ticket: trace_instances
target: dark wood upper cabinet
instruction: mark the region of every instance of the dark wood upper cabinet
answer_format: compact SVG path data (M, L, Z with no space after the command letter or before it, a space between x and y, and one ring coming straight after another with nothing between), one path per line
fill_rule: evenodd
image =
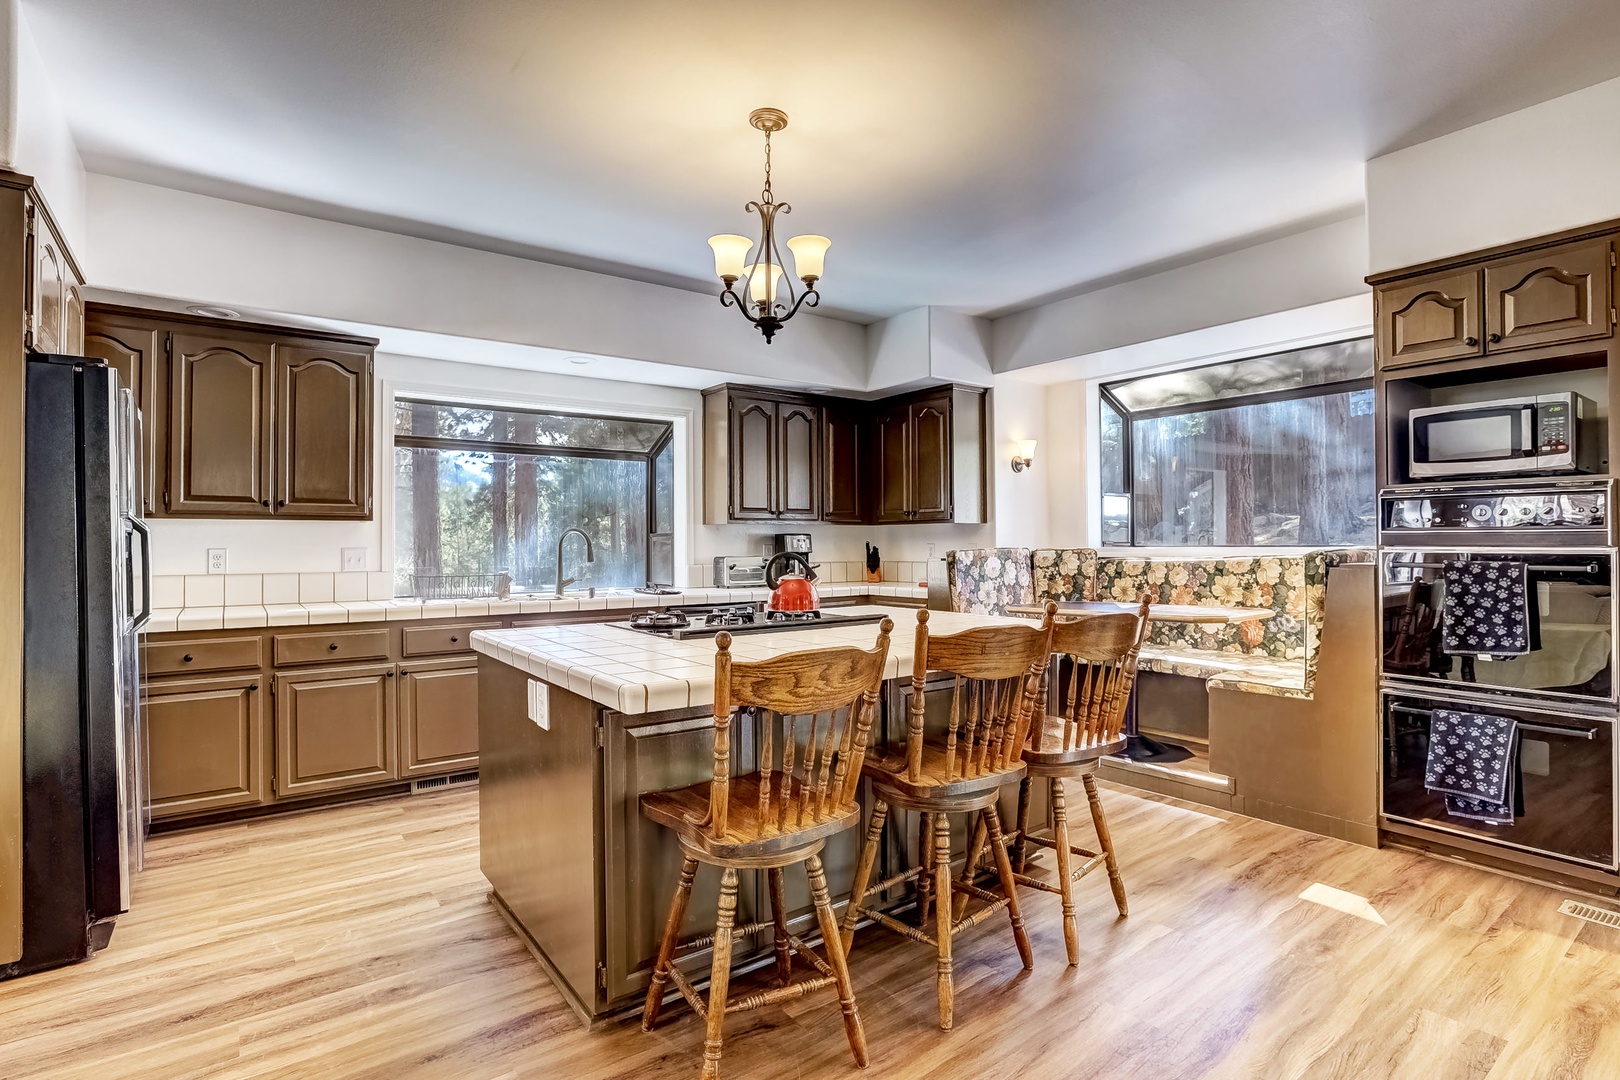
M1384 367L1413 365L1480 355L1484 350L1481 303L1483 285L1480 271L1475 269L1381 287L1375 294L1375 347Z
M286 516L366 518L370 515L371 436L371 355L367 350L283 345L276 352L277 408L276 512Z
M863 490L866 486L862 473L865 456L862 451L863 427L859 413L854 406L843 404L826 404L823 408L822 441L822 475L823 479L822 520L831 523L859 524L864 522Z
M211 516L270 516L273 511L271 496L273 364L273 344L255 336L216 330L200 333L174 333L169 338L170 367L169 438L167 490L169 513Z
M1486 349L1492 351L1555 344L1610 336L1614 322L1612 283L1614 256L1610 239L1556 246L1530 255L1486 264L1484 271Z
M92 303L86 310L85 353L108 361L134 393L142 415L141 478L148 516L369 518L372 512L374 340Z
M911 486L912 520L920 522L948 522L953 520L950 397L948 393L938 398L925 400L912 405L910 421L912 445Z
M768 520L776 517L775 478L778 456L776 402L739 396L731 400L732 432L731 458L732 468L732 496L730 517L734 520Z
M82 351L85 355L102 359L119 374L120 383L130 389L141 415L136 472L145 514L151 516L162 514L167 454L167 417L165 376L164 353L167 333L149 320L124 317L92 310L87 316Z
M709 524L755 521L812 521L820 518L821 482L821 410L818 403L805 395L721 386L705 392L705 458L704 462L705 522Z
M911 439L910 406L902 404L880 410L876 415L873 426L876 472L875 521L880 524L905 523L911 521Z
M777 407L778 470L777 517L783 520L813 521L820 519L820 495L822 460L820 450L821 409L815 404L782 401Z
M983 391L946 386L900 396L876 404L748 387L721 386L705 391L705 519L708 524L758 520L889 524L983 520Z

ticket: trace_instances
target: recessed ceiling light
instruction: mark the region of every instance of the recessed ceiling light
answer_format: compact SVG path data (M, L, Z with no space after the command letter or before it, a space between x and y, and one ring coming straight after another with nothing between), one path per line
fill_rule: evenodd
M241 317L238 311L220 306L202 305L187 306L188 312L204 317L224 319L236 319Z
M593 362L593 358L581 356L573 356L567 358L569 363L579 365L586 365Z

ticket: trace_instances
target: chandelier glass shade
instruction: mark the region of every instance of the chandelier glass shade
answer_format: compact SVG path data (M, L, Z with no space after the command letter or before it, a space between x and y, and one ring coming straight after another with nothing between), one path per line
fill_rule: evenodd
M793 274L788 275L776 238L776 215L791 213L791 205L775 200L771 182L771 135L787 126L787 115L778 109L760 108L749 115L751 125L765 134L765 182L759 199L746 203L745 210L760 217L760 236L753 262L747 260L756 243L743 235L719 234L708 238L715 259L715 272L724 285L720 298L723 306L733 306L771 342L776 332L804 306L816 307L820 298L814 284L823 276L825 256L831 242L827 237L809 233L792 237L785 243L794 260ZM745 291L739 291L738 283L746 279ZM794 286L795 278L803 288Z

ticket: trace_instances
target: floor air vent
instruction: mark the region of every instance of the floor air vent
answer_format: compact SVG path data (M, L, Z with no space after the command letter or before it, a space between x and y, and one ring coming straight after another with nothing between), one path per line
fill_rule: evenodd
M1620 912L1572 900L1565 900L1560 907L1560 912L1580 919L1620 930Z
M476 770L460 773L412 781L411 794L417 794L446 788L476 782L479 775Z

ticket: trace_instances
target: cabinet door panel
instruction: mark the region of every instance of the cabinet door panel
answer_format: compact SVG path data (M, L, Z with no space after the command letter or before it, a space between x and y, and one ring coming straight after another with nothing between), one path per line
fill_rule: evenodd
M262 693L257 673L236 679L179 680L147 686L144 708L148 747L148 783L154 818L257 805L266 800Z
M777 469L776 402L737 396L731 402L732 443L730 450L732 465L731 494L731 517L736 520L774 519L777 503L774 483Z
M1487 349L1491 351L1605 337L1611 333L1612 273L1609 240L1561 246L1527 257L1490 265L1485 268Z
M166 411L158 404L165 400L164 357L165 332L159 324L150 321L130 319L92 311L86 318L86 331L82 349L84 355L102 359L118 372L121 383L131 389L141 414L137 468L137 478L147 516L159 515L163 512L164 454L166 447Z
M276 367L278 374L276 512L283 516L366 517L370 515L370 357L365 351L297 346L278 346Z
M823 488L822 519L829 522L846 523L863 523L862 480L861 426L854 413L828 407L824 410L823 435Z
M271 346L264 339L221 332L198 334L175 332L171 339L168 487L171 514L270 516L271 405Z
M392 666L276 676L277 796L288 796L330 791L394 779L398 774Z
M65 351L66 339L65 335L68 277L64 258L51 231L42 219L36 218L33 246L31 313L33 325L32 345L38 352L61 353Z
M927 401L912 405L910 422L912 445L910 476L910 521L951 521L951 448L949 406L948 401Z
M1385 368L1478 355L1484 350L1481 314L1481 273L1475 269L1456 274L1384 287L1378 291L1375 317L1377 354Z
M900 406L881 413L876 420L874 438L878 469L877 518L878 523L902 523L910 520L911 503L908 486L911 449L909 406Z
M478 759L478 678L476 660L453 667L439 665L404 665L400 669L401 776L416 776L476 768Z
M791 520L817 520L820 515L819 503L821 462L819 448L820 424L820 409L815 405L779 404L777 422L779 437L778 517Z

